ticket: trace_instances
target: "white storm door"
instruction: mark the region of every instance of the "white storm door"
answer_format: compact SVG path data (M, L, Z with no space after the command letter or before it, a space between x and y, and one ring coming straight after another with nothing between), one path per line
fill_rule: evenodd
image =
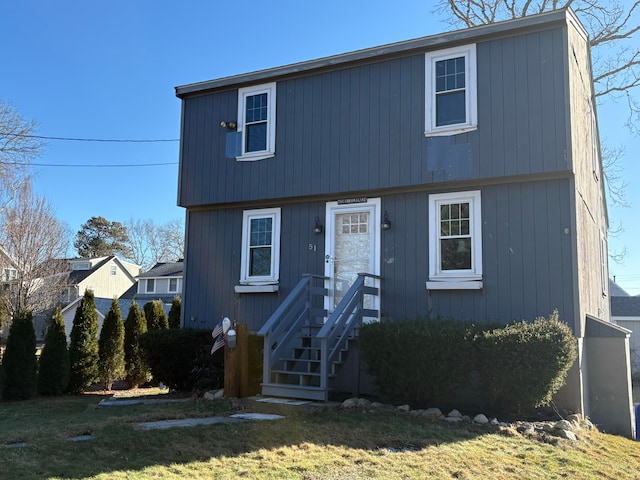
M380 271L380 198L375 199L367 199L365 203L341 204L337 202L327 202L326 235L325 270L328 292L326 308L329 312L333 312L360 273L379 275ZM365 308L379 309L379 297L373 297L366 295L365 300ZM367 285L378 285L378 280L367 279Z

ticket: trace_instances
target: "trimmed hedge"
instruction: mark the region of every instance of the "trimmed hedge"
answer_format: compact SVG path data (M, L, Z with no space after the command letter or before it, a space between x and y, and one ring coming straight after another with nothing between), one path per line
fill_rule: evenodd
M472 353L472 340L475 329L472 323L449 320L427 318L423 319L380 322L363 325L360 332L362 355L370 373L374 376L380 395L389 400L406 402L424 406L437 399L448 396L465 379L469 366L467 361Z
M492 408L503 413L514 413L548 404L552 397L564 383L568 371L576 357L576 342L569 327L558 319L558 313L554 312L548 319L538 318L532 323L520 322L483 331L471 323L453 320L431 319L374 323L362 326L360 337L362 357L375 380L381 396L387 400L406 402L416 406L428 406L436 401L451 402L456 395L474 399L478 405L487 401Z
M44 345L39 360L39 370L37 386L38 393L42 395L61 395L67 391L70 372L70 365L65 326L60 307L58 307L52 320L46 332Z
M3 369L3 384L2 395L4 400L25 400L35 396L37 384L37 365L35 332L30 311L20 310L13 319L10 328L5 351L2 361Z
M213 342L210 331L191 329L160 329L149 331L139 339L155 382L162 382L172 389L183 391L223 388L223 349L218 350L212 357L210 352Z
M547 319L540 317L530 324L524 321L512 324L500 329L482 332L476 336L474 343L476 350L477 367L481 380L481 387L486 393L493 407L502 411L518 412L548 404L552 397L564 383L568 371L576 359L576 343L570 328L566 324L559 321L557 310Z

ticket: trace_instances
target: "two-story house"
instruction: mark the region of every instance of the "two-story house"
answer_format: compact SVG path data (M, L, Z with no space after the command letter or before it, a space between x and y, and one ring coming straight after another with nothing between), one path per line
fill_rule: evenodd
M158 263L149 270L136 276L137 283L120 296L121 299L135 299L137 303L141 306L150 301L157 300L161 300L167 313L170 309L174 298L177 296L182 296L183 288L183 261L171 262Z
M265 336L263 394L325 399L332 385L327 378L356 334L358 322L436 315L478 322L528 320L557 311L574 332L580 355L556 403L589 416L607 429L629 434L633 431L628 333L609 322L607 238L608 225L587 32L570 9L535 16L401 42L282 67L176 87L176 94L182 101L182 114L178 204L186 209L185 291L182 316L184 325L211 327L225 315ZM317 364L300 369L289 360L297 347L318 347ZM339 373L357 382L360 363Z

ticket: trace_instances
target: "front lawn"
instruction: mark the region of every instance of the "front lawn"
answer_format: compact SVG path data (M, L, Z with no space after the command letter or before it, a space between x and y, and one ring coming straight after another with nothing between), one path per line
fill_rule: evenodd
M0 447L0 479L162 479L261 478L326 479L367 478L550 479L554 478L611 479L637 478L640 467L640 443L620 437L593 432L575 444L564 441L554 446L516 434L492 433L485 429L449 425L390 411L383 412L345 411L334 408L321 409L250 403L246 410L285 415L285 419L146 431L135 429L136 422L233 414L231 403L225 400L211 402L198 399L191 402L120 407L97 407L100 395L83 395L0 404L0 444L25 443L23 447ZM73 441L69 438L90 433L91 440Z

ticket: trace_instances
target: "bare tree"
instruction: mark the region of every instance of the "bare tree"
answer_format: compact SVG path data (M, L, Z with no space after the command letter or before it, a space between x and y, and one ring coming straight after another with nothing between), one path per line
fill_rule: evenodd
M640 134L640 103L634 97L635 88L640 86L640 51L633 43L640 28L640 0L636 0L627 4L619 0L440 0L436 10L440 13L447 15L446 22L454 26L464 26L469 27L492 23L570 7L578 15L588 32L592 55L592 71L596 99L612 98L616 100L623 98L627 103L629 113L627 123L632 132ZM615 205L627 206L625 194L626 184L619 174L618 161L621 151L603 149L604 174L606 179L610 201Z
M2 297L3 304L10 316L22 309L37 312L53 307L58 301L61 285L66 285L67 262L62 260L67 250L69 234L67 226L57 219L52 208L45 199L34 194L29 183L25 183L17 193L15 200L0 212L0 244L11 259L16 269L16 278L6 284Z
M184 231L182 223L177 219L158 226L150 219L142 220L133 218L125 222L129 238L128 246L131 252L131 260L142 267L142 270L147 270L159 262L173 262L182 258L184 249Z
M41 154L44 144L43 140L34 135L37 124L33 121L28 121L23 118L12 105L0 99L0 208L6 206L16 195L22 185L29 180L29 169L31 162Z

